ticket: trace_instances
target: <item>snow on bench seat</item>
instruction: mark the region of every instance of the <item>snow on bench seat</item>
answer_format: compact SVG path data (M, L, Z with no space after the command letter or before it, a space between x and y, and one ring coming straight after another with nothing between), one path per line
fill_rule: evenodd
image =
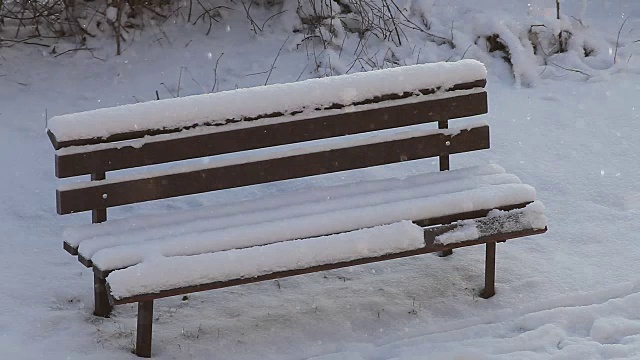
M451 230L443 233L435 237L435 243L445 245L473 240L498 234L522 231L529 229L544 229L547 225L547 219L544 213L544 205L539 201L534 201L523 208L506 211L498 210L491 210L486 217L481 218L458 221L451 225Z
M355 195L345 194L334 198L316 199L312 206L301 202L269 209L262 209L251 212L241 212L227 216L204 218L191 222L187 222L155 228L151 226L148 230L126 231L97 237L81 242L78 250L81 255L91 260L96 267L104 271L124 268L142 262L145 258L157 256L185 256L267 244L287 240L314 237L372 227L404 220L422 220L459 213L529 202L535 200L535 189L523 183L514 175L499 173L491 175L470 176L448 181L437 181L438 174L447 179L449 173L443 172L426 175L427 183L421 186L401 186L397 188L383 188ZM495 171L504 170L494 166ZM339 187L331 190L343 190Z
M417 193L415 188L429 185L430 193L437 193L443 186L438 183L447 183L446 188L452 191L469 189L480 185L477 181L493 184L498 180L519 184L518 178L505 174L505 170L499 166L487 164L444 172L430 172L410 176L401 179L395 178L365 181L334 186L318 186L314 188L268 195L253 200L172 212L167 214L156 214L118 219L112 219L107 222L69 227L64 230L63 240L72 247L76 248L82 244L81 254L89 258L99 249L119 244L131 243L144 238L158 238L164 235L175 236L191 232L198 232L239 225L292 217L297 215L324 212L353 204L353 199L359 199L366 204L372 204L370 201L385 202L388 197L401 195L390 191L398 191L404 194L403 198L412 197ZM119 235L123 233L128 233L126 240ZM501 175L493 178L487 177L491 175ZM304 206L312 202L315 206Z
M373 257L417 249L424 246L424 236L423 229L409 221L400 222L333 235L282 242L260 246L189 256L161 257L150 258L134 266L112 272L107 278L112 296L117 300L142 294L156 293L160 291L235 279L254 277L275 272L307 268L314 266L344 262L360 258Z
M311 79L294 83L279 84L200 95L120 106L53 117L48 121L48 129L58 143L78 139L107 138L114 134L159 129L185 129L205 125L220 125L229 123L232 118L235 127L256 126L250 121L241 121L275 113L287 115L300 114L312 115L315 110L329 108L337 104L348 105L389 94L400 94L427 89L447 89L457 84L474 82L486 78L486 70L483 64L474 60L463 60L457 62L413 65L362 73L356 73L342 76ZM275 121L282 122L283 118L279 117Z

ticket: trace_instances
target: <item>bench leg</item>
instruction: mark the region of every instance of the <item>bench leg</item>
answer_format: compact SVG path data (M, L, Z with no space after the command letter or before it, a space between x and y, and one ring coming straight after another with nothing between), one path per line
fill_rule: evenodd
M94 315L102 317L109 317L112 307L109 301L107 293L106 284L106 280L101 278L94 273Z
M137 337L136 341L135 354L140 357L151 358L152 331L153 311L153 300L142 302L138 302L137 329Z
M485 275L485 286L480 296L485 299L487 299L495 295L495 266L496 246L496 242L486 243Z
M453 254L453 249L447 249L449 250L444 250L438 253L438 256L441 257L445 257L449 256Z

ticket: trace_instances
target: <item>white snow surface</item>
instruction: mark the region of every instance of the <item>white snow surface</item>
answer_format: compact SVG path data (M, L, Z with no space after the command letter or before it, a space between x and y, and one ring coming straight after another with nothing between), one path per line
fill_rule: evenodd
M105 12L106 18L110 20L112 22L116 22L117 18L117 14L118 10L116 7L111 6L107 8Z
M300 113L292 115L270 118L263 118L246 122L239 122L229 123L224 126L213 126L199 127L172 133L162 134L115 142L77 146L70 146L56 150L56 154L61 156L108 149L128 147L139 148L148 143L155 142L161 142L174 139L234 130L254 126L262 126L276 123L298 121L302 121L318 114L306 113ZM428 130L428 126L422 125L414 125L414 126L353 135L349 136L353 144L367 144L382 136L400 139L423 135L433 134L438 132L450 135L455 135L461 130L486 124L486 121L479 120L462 127L437 130ZM386 101L384 106L396 106L433 100L466 96L472 94L485 92L484 88L477 88L473 89L450 91ZM307 142L302 147L295 145L273 147L280 151L284 149L295 149L299 152L305 148L328 149L332 146L338 146L343 140L329 138ZM328 109L322 111L322 117L352 111L363 111L381 107L380 103L361 105L339 109ZM223 159L232 159L234 155L228 156L218 156L219 162ZM344 142L342 146L349 146Z
M539 201L535 201L520 209L516 209L507 211L497 210L491 210L486 218L463 220L455 223L456 227L451 230L439 235L435 239L436 242L444 245L477 239L483 236L488 236L500 233L520 231L530 229L544 229L547 225L547 219L544 210L544 205Z
M315 214L234 227L196 233L190 233L180 236L168 236L158 239L151 239L139 244L135 239L129 243L99 250L91 258L95 266L103 270L117 269L138 263L148 256L170 256L189 255L247 246L261 245L294 238L303 238L373 226L397 221L425 219L445 214L502 206L500 205L531 201L536 192L532 187L522 184L503 184L444 195L435 195L429 198L417 198L365 207L343 209L320 215ZM79 252L83 254L82 243Z
M458 243L464 241L478 239L481 235L476 226L475 221L466 221L468 222L460 223L455 229L442 234L437 236L435 239L436 242L445 245L454 243Z
M176 96L208 93L214 85L218 91L263 85L273 64L269 84L340 73L359 57L351 73L376 67L471 58L482 61L488 69L489 113L481 118L491 123L491 150L450 157L452 169L495 162L537 189L537 197L545 202L549 231L542 235L497 245L496 296L485 301L477 296L484 279L484 247L461 248L446 258L427 255L194 294L184 301L179 297L157 300L154 309L153 359L301 360L472 359L638 359L640 355L640 247L637 242L640 231L640 135L640 42L640 1L562 0L562 23L555 21L555 1L453 0L419 0L398 4L417 25L428 20L429 34L405 28L401 47L370 35L366 42L357 34L349 34L342 52L335 51L344 38L336 38L338 44L312 46L305 33L293 34L297 1L285 2L293 8L268 22L264 33L253 34L241 6L224 14L207 37L208 24L186 25L179 15L159 26L145 26L144 33L132 28L122 56L115 58L113 38L107 34L87 39L90 50L61 52L76 47L59 41L56 49L1 41L0 54L0 177L0 226L3 235L0 256L0 359L138 359L132 353L136 323L136 305L119 305L109 319L93 317L93 274L60 248L63 228L91 222L88 214L61 216L55 214L55 181L51 145L42 130L49 116L145 101ZM130 226L118 218L205 207L231 209L245 201L344 184L357 185L403 178L437 170L437 161L427 160L239 189L109 210L109 222ZM487 24L487 17L505 25L493 29L518 35L520 56L529 56L519 69L521 88L515 88L515 73L498 52L490 53L475 29ZM553 48L556 31L569 25L574 34L567 52L548 56L526 47L531 24L546 24L537 28L546 51ZM255 6L250 10L259 25L275 13ZM16 31L5 21L0 38L14 38ZM581 44L597 50L586 57ZM433 42L453 38L455 46ZM281 45L286 45L273 65Z
M418 249L424 246L424 233L422 228L409 221L402 221L396 223L320 237L281 242L267 245L191 256L165 257L152 258L134 266L112 272L107 278L112 295L117 299L182 287L243 278L250 278L280 271L300 269L321 265L343 262L361 258L372 257Z
M230 119L239 120L277 112L288 113L302 111L312 112L334 104L350 104L386 94L400 94L404 92L415 92L419 90L441 88L445 90L456 84L468 82L486 78L486 70L483 64L474 60L462 60L452 63L422 64L347 75L342 77L331 77L307 80L294 83L276 84L260 87L233 90L216 93L119 106L114 108L102 109L53 117L48 121L48 128L58 141L65 141L88 138L106 138L115 133L169 128L176 129L205 124L223 124ZM345 111L351 111L348 107Z
M124 233L130 234L133 239L144 233L152 237L159 237L169 232L166 228L171 228L171 236L192 232L230 227L254 222L262 222L330 211L347 207L369 206L394 200L409 199L423 190L422 196L427 196L446 189L450 191L463 191L478 186L505 183L521 183L515 175L506 174L504 169L494 164L485 164L443 172L429 172L416 174L400 178L372 179L355 183L348 183L329 186L319 186L308 189L284 191L261 197L260 201L250 200L240 201L220 206L206 206L167 213L149 214L110 220L99 224L85 224L64 228L63 240L75 248L83 241L83 254L90 257L99 247L89 251L89 243L95 238L98 243L105 241L107 237ZM316 206L305 206L311 202Z
M173 226L152 227L141 225L144 230L134 232L128 231L102 236L95 236L80 243L78 251L84 257L93 261L94 265L103 270L119 269L141 262L147 257L192 255L250 246L263 245L280 241L324 235L380 225L405 220L422 220L462 212L486 209L535 200L535 190L529 185L521 184L517 177L507 174L497 175L463 179L449 182L440 182L418 187L403 186L399 189L383 189L369 193L325 199L316 198L311 207L309 201L260 211L231 214L225 217L206 218L200 214L195 215L196 221L183 221Z

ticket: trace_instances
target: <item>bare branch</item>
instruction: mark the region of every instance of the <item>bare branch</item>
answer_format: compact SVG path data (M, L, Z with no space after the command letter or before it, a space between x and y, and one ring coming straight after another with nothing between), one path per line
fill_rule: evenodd
M287 42L289 38L290 37L287 37L279 49L277 54L272 64L267 77L264 85L267 85L268 82L272 72L278 59L281 52Z

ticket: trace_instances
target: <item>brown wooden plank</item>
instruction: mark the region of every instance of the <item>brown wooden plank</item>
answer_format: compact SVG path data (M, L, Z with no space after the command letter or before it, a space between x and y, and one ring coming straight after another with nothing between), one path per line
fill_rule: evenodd
M347 112L301 120L235 130L198 135L161 141L148 142L141 147L121 146L86 152L63 155L56 154L55 161L56 176L62 178L87 174L97 171L109 171L182 160L293 143L419 124L437 121L444 118L459 118L487 113L487 92L477 93L416 103L383 107L370 110Z
M320 265L307 268L283 271L273 273L250 278L244 278L185 287L162 291L156 293L139 295L131 297L118 299L113 298L109 290L110 302L114 305L136 302L149 301L155 299L203 291L229 287L299 275L377 262L430 253L463 247L494 242L502 242L510 239L545 233L547 228L536 230L531 229L527 230L505 233L483 237L475 240L445 245L434 244L431 236L425 236L425 247L415 250L408 251L371 258L365 258L332 264ZM109 288L108 279L107 280L107 288Z
M56 150L64 147L116 142L142 138L146 136L174 133L195 128L201 128L223 126L227 124L234 123L241 121L248 122L262 119L279 117L285 115L295 115L295 113L289 114L285 114L281 112L275 112L277 113L265 114L251 118L229 119L223 122L209 123L204 123L197 126L174 128L168 128L136 131L114 134L105 138L82 138L66 141L58 141L53 133L46 131L52 144ZM416 96L415 92L405 92L401 94L387 94L358 102L338 104L332 104L319 110L341 109L346 107L379 103L391 100L398 100ZM458 84L444 90L446 92L461 90L468 90L478 88L484 88L486 84L486 79L482 79L476 81ZM431 88L427 89L419 90L421 94L426 95L433 94L442 90L441 88Z
M375 166L437 156L444 152L457 153L489 148L489 129L487 125L461 131L455 136L440 133L400 140L365 145L254 162L139 179L90 184L85 187L57 191L57 214L66 214L141 202L263 183Z

